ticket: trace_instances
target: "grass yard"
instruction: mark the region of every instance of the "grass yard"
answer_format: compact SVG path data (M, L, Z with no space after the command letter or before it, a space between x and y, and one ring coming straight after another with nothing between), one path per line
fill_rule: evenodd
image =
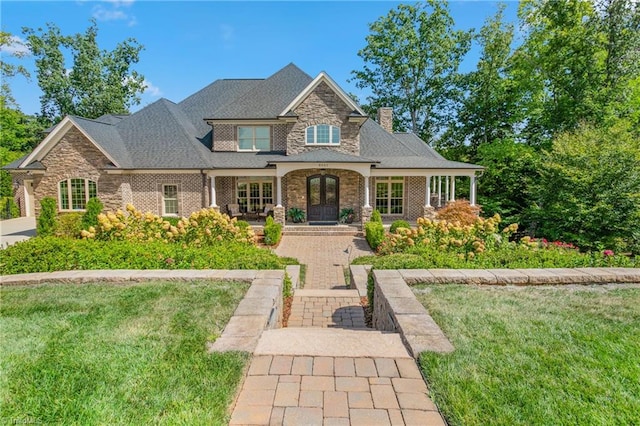
M457 285L422 285L413 289L457 349L451 354L423 353L420 362L435 400L450 425L640 425L640 288L577 287L565 288L528 287L524 288L463 286Z
M222 282L195 282L189 283L152 282L140 284L45 285L30 287L1 287L0 324L2 342L0 353L0 403L1 423L84 424L227 424L227 410L241 378L249 354L239 353L211 354L206 353L206 343L220 334L249 286L244 283Z

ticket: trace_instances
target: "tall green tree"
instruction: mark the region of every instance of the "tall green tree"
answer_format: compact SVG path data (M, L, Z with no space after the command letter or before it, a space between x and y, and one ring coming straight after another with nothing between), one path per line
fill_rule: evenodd
M537 213L541 234L553 239L563 240L575 243L582 248L597 249L631 250L640 253L640 157L640 140L631 130L627 122L620 122L615 125L597 128L591 125L582 125L575 131L562 133L554 139L552 149L544 155L538 187L539 209Z
M525 140L530 144L547 146L553 136L561 132L574 130L582 121L594 122L598 120L602 113L601 105L596 101L602 82L602 47L597 27L590 24L595 18L595 12L592 3L580 0L555 1L551 0L523 0L518 11L522 26L526 31L526 38L514 55L514 62L518 68L518 81L527 94L522 108L526 113L525 127L523 134Z
M392 106L397 117L395 124L402 130L410 130L429 142L433 142L444 129L460 96L458 66L470 47L471 32L454 30L454 22L449 13L447 4L436 0L430 0L416 5L400 5L370 25L370 33L366 38L367 45L357 53L364 61L363 69L352 71L357 87L370 89L372 93L368 100L371 107Z
M68 36L62 35L57 25L49 23L46 30L23 28L29 48L36 59L36 64L38 83L43 92L41 99L41 114L54 122L69 114L78 115L89 118L95 118L107 113L127 113L129 107L140 102L140 94L145 90L144 77L131 67L139 61L139 54L143 47L134 39L130 38L118 44L110 51L100 49L97 42L98 30L97 23L93 19L85 33ZM73 63L69 66L64 59L67 51L73 59Z
M443 137L443 145L466 152L459 157L475 162L478 146L513 137L514 127L522 118L518 106L518 93L510 72L511 47L514 35L514 28L512 24L506 24L503 19L504 5L501 5L495 15L487 20L475 38L482 50L475 70L466 75L464 79L465 96L456 121Z

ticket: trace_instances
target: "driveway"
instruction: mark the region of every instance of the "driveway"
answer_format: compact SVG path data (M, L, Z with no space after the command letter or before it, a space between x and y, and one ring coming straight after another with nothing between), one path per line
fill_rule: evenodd
M28 239L31 237L36 235L36 220L32 217L22 217L18 218L5 220L0 221L0 247L4 248L17 242Z

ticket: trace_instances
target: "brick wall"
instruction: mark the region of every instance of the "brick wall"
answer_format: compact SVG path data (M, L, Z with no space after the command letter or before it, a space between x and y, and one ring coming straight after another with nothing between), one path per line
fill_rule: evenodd
M404 206L402 215L382 215L383 220L390 221L398 219L402 219L410 221L414 221L419 217L423 216L423 208L425 204L425 190L426 178L418 176L410 176L404 178ZM370 205L375 209L375 198L376 194L375 177L370 177Z
M292 155L319 148L305 145L305 131L308 126L319 124L326 124L339 126L341 130L341 142L339 146L331 147L321 147L353 155L359 155L360 150L359 141L359 127L357 123L350 123L347 118L352 111L326 83L322 82L316 88L294 111L298 117L298 121L292 125L287 137L287 154Z
M136 208L144 212L150 211L155 214L161 215L163 211L162 201L163 189L163 185L177 185L178 189L178 215L183 216L188 216L193 212L199 210L204 207L203 202L203 191L202 176L200 173L188 174L168 174L139 174L131 175L131 188L133 196L133 203Z
M213 126L213 151L237 151L236 145L235 126L231 124L217 124Z

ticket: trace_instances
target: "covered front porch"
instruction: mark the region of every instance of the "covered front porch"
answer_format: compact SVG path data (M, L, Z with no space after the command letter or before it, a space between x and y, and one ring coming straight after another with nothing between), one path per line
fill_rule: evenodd
M269 213L281 225L320 225L340 223L340 213L346 209L353 211L353 222L362 224L368 221L374 208L380 212L384 223L389 224L398 219L415 222L418 217L432 217L436 210L457 199L460 195L467 196L472 205L476 205L477 170L435 169L377 169L374 162L361 160L357 162L322 162L279 161L261 169L212 170L207 172L208 184L209 206L228 212L229 205L240 209L239 219L248 220L252 225L261 226ZM295 211L302 214L299 221L293 222Z

